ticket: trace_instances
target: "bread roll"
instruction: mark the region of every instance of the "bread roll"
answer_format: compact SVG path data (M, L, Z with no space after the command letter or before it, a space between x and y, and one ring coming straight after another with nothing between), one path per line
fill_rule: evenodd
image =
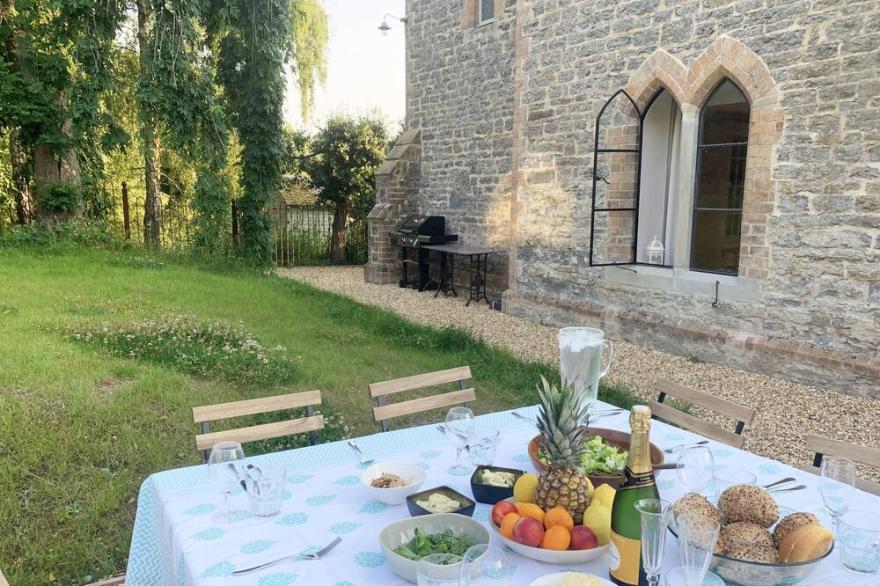
M832 532L821 525L810 523L794 528L780 539L779 550L779 558L782 563L795 563L808 561L816 559L828 552L834 538Z
M768 528L778 520L779 514L778 506L772 496L765 489L750 485L735 485L726 489L719 497L718 506L724 524L739 522L745 522L754 523L764 528Z
M773 538L777 548L784 537L794 529L801 526L809 524L820 524L818 519L814 514L806 512L795 512L784 517L776 526L773 532Z

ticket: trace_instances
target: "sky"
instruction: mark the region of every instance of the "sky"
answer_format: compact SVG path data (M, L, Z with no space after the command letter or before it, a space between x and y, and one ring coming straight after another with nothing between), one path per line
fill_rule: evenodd
M290 125L311 130L320 126L328 117L338 113L358 115L378 111L385 120L390 130L398 127L405 115L405 83L404 24L389 18L392 30L384 37L378 29L384 15L390 13L398 17L404 16L404 0L323 0L328 15L330 38L328 45L328 73L326 85L316 88L315 106L307 122L300 120L299 91L293 79L289 79L287 97L285 101L285 121Z

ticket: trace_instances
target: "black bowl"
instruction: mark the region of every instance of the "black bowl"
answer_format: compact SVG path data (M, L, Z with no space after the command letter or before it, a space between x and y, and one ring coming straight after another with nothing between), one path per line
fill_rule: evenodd
M488 470L513 473L514 477L514 484L525 472L521 470L492 466L479 465L472 475L470 481L473 495L475 500L480 503L489 504L493 504L513 496L513 486L507 487L494 486L478 482L478 479L484 470Z
M443 494L450 498L458 501L462 507L458 510L450 512L471 517L475 510L476 503L464 495L447 486L440 486L410 495L406 499L407 507L412 517L433 514L433 512L423 508L416 503L417 500L430 498L431 494L438 493Z

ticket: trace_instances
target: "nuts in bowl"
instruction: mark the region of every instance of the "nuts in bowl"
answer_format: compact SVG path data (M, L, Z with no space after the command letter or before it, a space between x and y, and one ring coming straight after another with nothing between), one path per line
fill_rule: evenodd
M366 469L361 476L362 483L373 498L389 505L399 505L404 503L407 496L416 493L424 482L426 477L424 470L413 464L401 462L379 462Z

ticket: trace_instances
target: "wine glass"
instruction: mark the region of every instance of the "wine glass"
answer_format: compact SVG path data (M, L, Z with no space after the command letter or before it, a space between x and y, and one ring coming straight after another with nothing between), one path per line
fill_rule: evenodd
M669 510L669 503L660 499L643 499L636 501L635 506L640 515L641 541L641 552L642 562L649 586L654 586L658 584L665 546Z
M677 474L679 479L689 492L700 493L710 485L714 478L714 459L710 448L704 445L688 446L681 451L677 463L682 466L677 469Z
M446 416L445 425L448 431L446 435L456 449L456 464L446 470L451 474L459 476L466 475L469 471L461 462L462 451L468 447L475 430L475 425L473 411L469 408L460 406L451 408Z
M824 505L832 518L832 522L836 530L839 517L847 510L854 493L856 465L853 461L845 458L827 456L822 459L821 470L821 492Z
M463 557L459 575L459 586L509 586L511 582L512 569L504 551L489 544L478 544L469 548Z
M709 566L720 530L720 524L714 520L702 515L688 512L676 516L675 522L678 533L679 550L682 562L682 568L681 572L686 586L702 586L707 575Z
M245 458L241 443L232 441L222 441L216 443L212 448L207 462L209 473L214 482L219 485L224 494L225 522L230 523L229 495L241 483L241 476L234 463Z

